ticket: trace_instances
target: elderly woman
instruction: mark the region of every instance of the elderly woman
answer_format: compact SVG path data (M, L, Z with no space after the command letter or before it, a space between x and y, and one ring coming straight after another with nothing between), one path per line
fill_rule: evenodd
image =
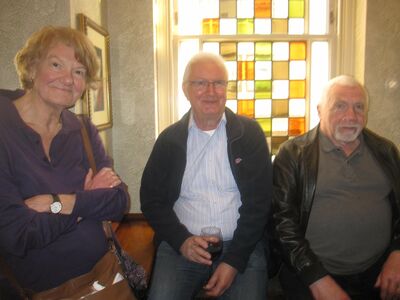
M99 171L95 176L91 170L83 147L80 129L80 122L74 114L68 110L82 95L86 88L95 84L97 79L98 64L94 48L85 35L74 29L48 26L31 35L24 47L16 54L15 63L23 89L17 92L0 90L0 250L3 258L22 287L37 292L52 288L72 278L87 272L100 260L107 250L107 245L102 225L102 220L120 220L127 209L129 198L122 182L111 168L111 162L106 154L95 126L88 120L87 125L97 167Z

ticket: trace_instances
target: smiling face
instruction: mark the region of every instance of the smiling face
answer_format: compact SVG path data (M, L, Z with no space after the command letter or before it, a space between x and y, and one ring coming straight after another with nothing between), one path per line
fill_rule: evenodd
M191 104L194 119L198 127L204 130L207 129L213 129L204 124L217 124L221 118L224 112L226 100L226 86L227 74L224 66L209 58L203 58L193 63L190 69L190 73L183 84L183 90L187 98Z
M356 147L359 142L358 138L367 121L367 109L366 96L362 88L359 86L333 85L329 93L330 97L323 105L319 105L318 109L320 120L320 129L336 146Z
M35 98L50 106L62 109L73 106L82 95L86 87L86 69L75 57L74 49L62 43L58 43L50 47L47 53L34 65L32 73L33 83L32 92Z

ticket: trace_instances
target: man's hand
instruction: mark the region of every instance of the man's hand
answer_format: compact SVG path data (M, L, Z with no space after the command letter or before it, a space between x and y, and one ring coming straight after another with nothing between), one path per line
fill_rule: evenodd
M228 264L221 262L218 266L213 274L207 283L203 288L206 292L206 295L210 297L218 297L222 295L231 285L234 280L237 273L237 270Z
M215 241L218 239L212 237L191 236L185 240L185 242L181 245L180 250L181 254L190 261L211 266L212 263L211 258L211 254L206 250L208 247L208 241Z
M90 168L85 178L84 189L85 190L90 190L102 188L111 188L116 186L120 184L122 182L121 181L117 174L110 168L105 167L100 170L95 176L93 176L93 172Z
M318 280L309 286L314 299L319 300L352 300L349 296L335 281L331 276L327 275Z
M376 282L375 287L380 288L380 295L381 299L400 299L400 251L396 250L391 253L382 268L381 272L378 277Z

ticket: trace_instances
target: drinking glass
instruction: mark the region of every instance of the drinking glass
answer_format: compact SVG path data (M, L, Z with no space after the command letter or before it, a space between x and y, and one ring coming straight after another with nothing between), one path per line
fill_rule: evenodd
M219 227L213 226L209 226L201 228L201 233L200 235L204 237L214 237L218 240L214 242L208 241L208 246L207 251L211 254L211 258L213 262L214 261L217 260L220 255L221 255L223 247L222 234L221 230Z

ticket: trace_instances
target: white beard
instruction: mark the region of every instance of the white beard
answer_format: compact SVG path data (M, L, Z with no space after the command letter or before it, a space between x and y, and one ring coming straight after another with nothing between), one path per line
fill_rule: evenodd
M354 142L358 137L361 132L362 128L363 127L357 124L353 124L355 125L348 125L342 126L344 125L338 125L335 129L334 138L338 141L346 143ZM354 132L346 132L344 133L340 131L341 126L345 127L350 128L348 127L354 128Z

